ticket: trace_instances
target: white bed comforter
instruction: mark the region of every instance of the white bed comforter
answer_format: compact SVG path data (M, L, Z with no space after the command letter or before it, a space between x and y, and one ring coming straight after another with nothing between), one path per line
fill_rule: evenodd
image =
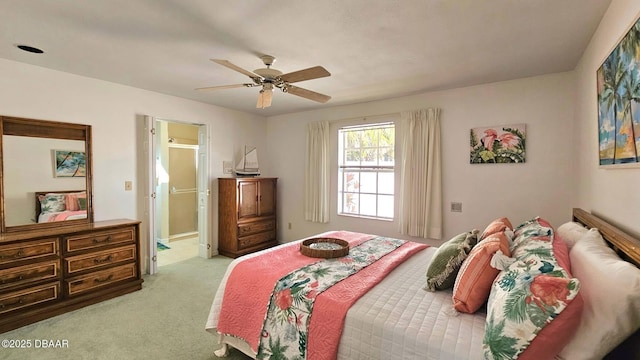
M382 281L355 303L347 314L338 353L338 359L401 359L405 360L416 359L458 359L462 360L482 358L482 344L486 314L482 312L473 315L456 313L452 307L452 291L428 292L424 290L426 270L436 248L430 247L416 254L395 269ZM233 261L227 270L214 299L206 326L207 331L215 333L226 281L231 270L242 258ZM283 246L298 246L295 242ZM248 256L257 256L259 252Z

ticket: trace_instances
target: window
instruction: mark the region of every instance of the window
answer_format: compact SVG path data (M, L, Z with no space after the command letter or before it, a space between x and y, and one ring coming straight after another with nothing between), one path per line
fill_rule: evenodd
M395 129L393 123L383 123L339 128L338 137L338 214L372 218L392 220L394 216L394 159Z

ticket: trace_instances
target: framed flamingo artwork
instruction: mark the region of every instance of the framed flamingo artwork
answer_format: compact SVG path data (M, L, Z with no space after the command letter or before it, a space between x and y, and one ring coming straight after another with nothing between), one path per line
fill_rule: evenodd
M636 167L640 165L640 19L638 19L621 39L596 72L597 84L599 156L599 167Z
M526 140L525 133L526 124L516 124L514 125L506 125L474 128L470 130L470 164L503 163L525 163L525 151Z

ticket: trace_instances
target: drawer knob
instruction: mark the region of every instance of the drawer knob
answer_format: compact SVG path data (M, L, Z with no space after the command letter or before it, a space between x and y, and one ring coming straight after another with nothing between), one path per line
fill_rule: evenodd
M99 279L101 278L95 278L94 281L96 283L101 283L109 281L113 278L113 274L111 274L105 278Z
M106 257L102 259L98 258L94 259L94 263L97 264L99 264L111 261L112 257L112 255L111 254Z
M24 301L23 297L19 297L18 300L12 303L0 303L0 309L5 309L3 308L16 305L20 305L24 303Z
M0 255L0 260L9 259L13 258L14 259L20 258L25 256L23 249L20 249L12 255L6 256L4 255Z
M93 243L97 244L102 243L107 243L111 241L111 235L110 235L103 239L94 238L93 241Z

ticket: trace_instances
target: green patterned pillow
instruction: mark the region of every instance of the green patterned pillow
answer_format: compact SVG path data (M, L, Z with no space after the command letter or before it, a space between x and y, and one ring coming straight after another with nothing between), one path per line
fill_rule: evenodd
M435 253L427 270L427 284L424 290L433 291L449 289L453 287L458 272L463 262L467 257L472 248L476 245L479 230L472 231L459 234L441 245Z
M61 193L62 194L53 193L49 193L45 195L40 195L39 198L41 206L41 213L49 213L65 211L66 210L65 199L65 194Z
M79 209L82 210L87 210L87 201L86 197L84 198L78 198Z

